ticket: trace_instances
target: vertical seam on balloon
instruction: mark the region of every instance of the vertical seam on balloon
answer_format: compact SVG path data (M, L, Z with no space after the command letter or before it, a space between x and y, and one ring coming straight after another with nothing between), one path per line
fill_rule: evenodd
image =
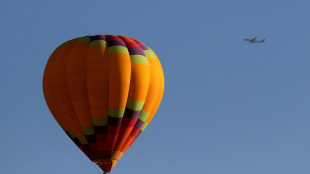
M112 154L111 154L112 156L114 152L115 154L116 146L119 139L119 134L121 130L124 117L125 112L124 112L122 117L121 118L120 129L116 137L116 140L114 145L112 149ZM130 69L130 75L128 90L126 102L125 109L124 109L126 112L126 108L127 104L130 91L131 80L132 76L131 77L132 69ZM120 39L121 39L121 40L125 45L127 47L125 47L129 53L129 51L125 41L120 37L118 36L114 36L116 37ZM129 60L131 61L130 58ZM118 159L113 159L116 160ZM130 57L130 54L129 55Z
M129 97L130 91L132 89L130 89L132 77L132 70L131 68L130 77L129 89L128 91L126 103L124 113L125 115L126 110ZM112 157L113 155L116 151L117 144L119 141L119 133L118 135L116 141L116 142L113 148L113 152ZM129 56L129 57L131 56L126 43L122 37L116 36L123 41L125 45L127 50L128 50ZM120 128L119 132L120 134L121 132L123 124L122 126L123 123L124 116L124 114L121 121ZM131 62L131 59L130 60Z
M159 103L157 107L158 108L155 108L157 110L159 108L160 104L161 101L164 93L164 86L165 82L164 78L164 74L163 69L161 72L161 78L159 88L160 90L162 86L163 87L162 90L162 91L159 98L157 100L156 98L155 105L153 105L156 106L156 103ZM153 53L155 57L157 62L158 62L158 66L162 69L162 68L161 62L159 60L156 54L154 53ZM154 113L153 115L149 115L153 117L154 115L155 114L154 108L153 106L153 108L151 112L152 113ZM149 123L151 121L150 119Z
M54 86L50 85L54 83L50 83L49 86L49 88L50 88L52 95L53 93L52 98L53 101L57 101L57 100L55 93ZM43 80L46 78L44 78L46 74L47 73L49 73L51 77L51 79L55 79L53 78L54 76L54 69L50 68L49 72L47 72L45 71L43 76ZM49 59L46 66L47 68L47 65L52 66L55 64L55 60L50 62L50 59ZM59 104L57 103L59 102L55 102L59 111L60 111L60 114L63 115L62 110ZM70 138L71 139L72 139L69 134L69 130L68 130L68 131L63 128L62 124L60 124L61 127ZM69 123L67 123L67 121L65 118L64 120L67 124L69 127L70 130L71 128L72 129ZM59 47L63 45L68 42L69 41L62 43L58 48L59 50ZM57 59L57 55L54 55L56 57L53 59ZM54 117L57 122L58 122L55 117ZM56 47L56 50L54 52L58 49ZM53 63L52 65L49 63ZM58 52L54 53L56 54ZM44 86L44 83L43 84Z
M130 146L134 143L137 138L137 136L133 137L133 139L131 141L129 140L130 136L130 135L133 131L133 129L132 129L129 135L126 140L126 142L129 141L131 142L127 142L129 143L127 149L122 149L126 147L125 146L121 147L123 148L121 149L125 151L122 153L125 153ZM151 69L149 65L149 68L150 72L149 77L150 75L149 80L150 78L148 86L148 90L149 92L149 89L150 85L149 87L150 83L151 79L152 81L151 76ZM139 115L138 120L139 118L142 113L144 106L143 106L141 110L141 113ZM136 44L137 42L138 46L140 44L135 40L133 39ZM136 126L137 122L136 122L133 128ZM145 101L146 103L146 100L147 96L146 96ZM147 60L148 62L148 59L146 56ZM140 130L138 131L141 131L141 127ZM146 104L145 102L144 105ZM143 123L144 124L146 121ZM146 93L148 94L148 92ZM156 97L158 97L157 95ZM138 133L137 135L139 135Z
M76 120L79 125L80 129L82 129L81 123L79 119L78 118L76 110L75 111L73 104L72 105L72 100L69 90L70 92L68 85L68 80L67 75L68 77L67 68L69 55L71 54L72 50L72 48L79 42L77 41L71 48L68 52L66 59L67 59L66 61L65 72L66 82L66 86L68 93L68 94L70 101L71 105L73 109L74 116ZM85 145L83 144L82 143L78 138L78 141L80 141L82 147ZM83 131L82 131L84 135L84 137L86 137ZM86 140L87 142L88 145L88 140ZM78 39L80 38L75 38Z
M120 148L120 152L123 149L126 144L127 141L129 140L131 132L132 132L137 122L138 121L141 114L144 106L145 104L146 98L148 93L150 81L151 80L150 75L151 77L151 72L149 74L149 80L147 88L148 88L146 94L146 96L145 96L143 105L140 111L141 111L133 127L132 127L130 132L128 136L126 137L124 138L126 138L124 142ZM139 44L139 43L136 42L135 39L133 39L131 38L132 41L137 44L142 51L143 51L143 50ZM145 55L146 60L148 63L149 64L147 57ZM149 70L150 71L151 71L150 67L151 66L148 66ZM128 96L130 92L130 88L129 91ZM125 41L126 47L127 45ZM127 104L126 105L127 107Z
M110 153L111 158L114 151L115 146L118 138L119 132L116 134L114 134L116 140L115 141L115 145L114 143ZM111 62L109 61L109 85L110 83L110 79L111 81L110 76L110 64ZM105 35L107 36L107 40L111 41L110 40L112 35ZM110 53L108 52L109 59L110 61ZM108 113L109 113L110 108L109 110L109 108L111 107L108 107ZM109 48L108 42L107 41L108 50ZM108 137L109 132L109 128L107 134ZM109 114L108 115L108 118L111 117ZM109 120L108 123L108 127L110 126L109 124ZM122 118L121 123L123 119L123 117L120 117ZM109 93L109 98L110 96L110 92ZM128 101L128 97L127 95L127 99ZM113 160L112 157L111 160ZM114 36L117 37L119 36ZM130 88L130 83L129 86ZM110 91L110 87L109 90ZM118 109L120 109L119 107ZM126 48L127 50L127 47Z
M160 84L159 87L158 88L158 92L160 92L160 88L163 85L164 85L164 80L163 71L159 60L154 52L149 48L148 49L152 51L156 60L159 64L158 68L161 68L161 72L162 74L160 78L161 78ZM127 146L125 150L124 148L124 154L132 144L136 141L143 131L142 130L144 126L139 130L139 131L135 137L133 137L132 141L129 143L128 148ZM158 100L161 100L163 95L163 91L161 94L156 95L156 98L149 116L147 117L150 117L153 112L154 108L155 110L156 104L157 102L158 104ZM147 123L147 119L144 123L144 124L148 125L149 123L148 121ZM163 83L162 85L161 84L162 83ZM158 110L158 107L157 108Z
M159 94L158 94L151 111L149 117L146 121L146 125L147 127L149 123L150 123L154 116L156 112L160 105L160 102L162 99L164 91L164 88L163 88L161 92L161 87L164 87L164 81L164 76L161 64L158 58L157 59L157 55L153 52L153 53L158 65L157 67L161 69L162 71L161 70L160 80L159 87L158 85ZM148 123L148 120L150 118L152 119L150 119ZM144 130L146 128L145 126Z
M108 57L108 68L109 66L108 75L108 97L107 95L108 102L108 106L107 110L108 108L107 123L107 131L106 135L107 137L107 141L109 138L109 116L110 118L109 114L109 110L110 94L110 83L111 85L110 80L111 80L110 77L110 65L111 61L110 60L109 47L109 43L108 41L110 37L110 35L106 35L107 47L108 55L107 53ZM110 152L109 157L111 157L112 151L111 149L111 153L110 151L109 154Z
M92 41L89 41L87 47L86 54L85 69L85 82L86 90L85 88L87 97L88 109L90 114L89 118L91 119L92 115L92 111L89 98L89 91L88 82L87 73L88 73L87 69L88 61L87 63L88 59L88 56L89 46L91 42ZM97 139L95 135L95 131L94 133L95 139L96 146L97 144ZM93 122L91 122L92 124L92 126L91 126L93 130L95 130L94 127ZM88 142L87 136L83 131L84 135L86 138ZM90 151L91 151L93 150L89 147ZM89 146L90 146L89 142L88 141Z
M118 141L120 131L121 131L123 119L124 117L124 113L122 117L121 116L121 121L119 131L116 137L116 140L112 150L111 158L114 152L115 152L115 148ZM131 77L130 75L130 78L128 90L127 97L126 101L128 101L128 96L130 91ZM126 44L119 36L114 36L122 40L126 46L125 48L126 48L128 52L129 52L128 48ZM126 107L125 105L125 109L126 111ZM130 74L132 71L131 69L131 71ZM125 114L125 111L124 112Z
M95 137L95 142L94 142L96 147L97 147L98 150L99 148L99 146L98 141L96 136L96 132L94 123L92 120L92 127L95 133L94 135ZM88 96L88 100L90 112L91 113L90 117L92 118L94 114L93 115L92 110L90 102L89 93ZM88 78L87 78L88 76L86 75L86 84L87 88L89 87L87 81L88 83ZM89 45L92 43L90 41L89 43L87 53L87 54L88 57ZM86 73L88 73L87 69L86 68ZM89 91L90 90L87 90L87 94ZM108 73L109 75L109 70L107 71ZM107 51L107 48L104 50ZM108 86L108 90L109 90L109 86L107 85ZM88 60L88 58L87 56L87 60ZM87 62L85 63L89 64ZM108 95L107 98L108 100Z
M66 132L72 141L74 141L74 138L78 137L77 136L73 138L73 136L72 138L69 134L70 130L66 131ZM66 121L71 129L72 131L73 129L73 128L71 124L69 124L71 123L67 121L67 117L64 117ZM70 48L67 49L70 50L71 50L76 43L76 42L72 44ZM61 112L62 114L63 116L64 114L64 112L62 108L60 107L59 107ZM54 94L55 94L55 90L53 86L52 90ZM69 54L69 51L66 57L66 60ZM58 104L60 102L55 102L57 103L58 107L60 104ZM58 100L56 96L55 99L56 101ZM53 74L54 77L54 70L52 74ZM65 84L66 83L68 82L65 80ZM61 45L61 46L65 44L65 43ZM66 85L67 88L67 84ZM67 89L68 92L68 89L66 88ZM55 96L57 95L53 95Z
M107 51L107 53L108 59L107 57L108 65L108 73L107 78L108 76L108 80L107 83L108 81L107 89L108 87L107 91L108 89L107 95L108 93L107 98L108 102L107 103L107 123L106 127L107 125L106 129L107 129L106 133L106 137L107 143L104 144L107 146L108 142L109 124L109 103L110 91L109 93L110 89L110 68L111 70L110 65L110 57L109 52L108 48L109 50L108 37L110 35L105 35L106 37L106 43L107 47L105 51ZM110 153L109 158L111 155Z

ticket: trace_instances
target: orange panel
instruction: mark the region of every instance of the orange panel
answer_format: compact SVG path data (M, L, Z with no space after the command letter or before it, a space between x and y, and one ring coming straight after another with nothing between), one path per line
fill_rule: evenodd
M71 41L69 42L63 46L57 48L50 57L47 63L44 74L43 81L43 87L45 99L47 103L50 110L58 123L67 131L71 129L70 125L68 123L62 114L62 112L61 108L57 102L57 100L54 94L54 88L55 82L54 73L54 69L53 69L56 59L60 56L64 54L66 50L71 48L73 45L75 41Z
M82 136L83 132L80 126L78 121L75 118L74 110L72 104L69 94L67 84L67 80L65 74L67 73L65 72L66 68L67 60L69 52L76 43L76 40L73 40L60 47L59 46L59 51L55 60L52 64L47 64L47 67L51 66L53 79L53 94L56 100L62 113L62 119L66 120L66 122L70 125L67 127L70 127L76 136ZM56 115L53 115L56 119L61 118Z
M117 142L115 146L114 151L120 151L123 145L126 141L127 137L130 135L131 131L134 128L132 127L123 127L123 125L120 131L122 132L118 135L120 135L120 134L124 136L120 137L118 136Z
M122 147L120 151L124 153L126 152L126 151L129 147L132 141L134 141L134 137L130 136L129 135L126 141Z
M129 55L123 54L110 54L109 57L109 63L110 61L109 68L109 107L113 108L117 108L120 109L125 108L127 100L130 82L130 78L131 66L130 59Z
M143 105L143 110L149 113L150 113L153 107L155 102L158 95L158 91L159 91L158 85L160 81L160 72L157 66L155 65L157 64L156 59L150 58L148 58L149 65L150 69L150 80L149 84L147 98L146 96L144 107Z
M87 60L87 84L89 101L91 112L91 116L98 117L104 117L108 116L108 109L109 87L109 59L108 54L107 47L103 46L93 46L95 47L91 47L88 49Z
M157 67L160 71L159 72L160 77L159 90L158 97L157 97L153 108L146 122L149 123L152 119L158 108L162 99L164 91L164 74L163 74L161 65L156 55L155 54Z
M131 75L131 79L129 95L129 99L136 101L145 101L146 95L147 95L150 77L150 72L149 67L148 65L140 64L132 64L131 67L132 68Z
M88 96L86 76L86 62L88 46L88 42L80 41L75 44L70 51L67 62L66 69L66 76L69 93L72 104L74 108L74 112L75 116L79 123L81 127L87 127L92 126L92 121L90 115L91 115L88 100Z

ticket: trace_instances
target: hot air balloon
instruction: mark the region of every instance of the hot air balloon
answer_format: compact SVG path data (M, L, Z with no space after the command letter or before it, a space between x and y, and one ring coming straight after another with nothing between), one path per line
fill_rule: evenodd
M50 57L45 68L43 79L43 90L45 99L50 110L55 119L66 133L91 161L95 162L105 173L110 172L117 162L149 124L158 108L162 98L164 90L164 77L162 68L159 60L155 53L147 46L143 43L135 39L123 36L107 35L92 35L73 39L64 43L57 48L55 50Z

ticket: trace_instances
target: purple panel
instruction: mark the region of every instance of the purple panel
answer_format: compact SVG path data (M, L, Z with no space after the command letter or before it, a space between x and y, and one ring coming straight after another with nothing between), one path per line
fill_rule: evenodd
M108 119L108 125L115 126L120 126L122 122L122 119L124 118L117 118L109 116Z
M87 36L92 40L90 41L99 40L106 40L105 35L94 35L92 36Z
M141 129L145 122L140 120L141 119L138 119L134 127L138 129Z
M124 117L131 119L137 119L139 116L141 112L141 110L137 111L127 108L126 109L124 115Z
M142 43L141 45L140 43L140 47L144 50L149 50L149 49L146 45Z
M134 47L130 48L128 48L129 54L132 55L141 55L145 56L145 55L142 49Z
M119 40L111 40L107 42L107 43L109 47L112 46L121 46L126 47L125 43Z

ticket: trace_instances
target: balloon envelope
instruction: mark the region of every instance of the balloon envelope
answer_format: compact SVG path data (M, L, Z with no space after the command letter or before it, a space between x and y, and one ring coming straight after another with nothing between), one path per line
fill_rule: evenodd
M43 80L43 90L46 102L51 112L56 120L67 134L82 151L105 172L110 172L117 162L149 124L158 108L162 98L164 89L164 77L161 65L156 55L151 49L141 42L132 38L122 36L106 35L93 35L74 39L66 42L58 47L51 55L45 68Z

